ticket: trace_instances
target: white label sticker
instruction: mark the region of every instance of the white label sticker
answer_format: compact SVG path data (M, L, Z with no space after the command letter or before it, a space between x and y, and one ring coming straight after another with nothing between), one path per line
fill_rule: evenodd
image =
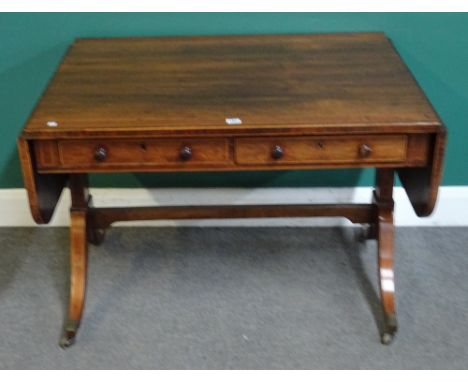
M230 118L226 118L225 120L226 124L231 125L238 125L242 124L242 120L240 118L236 117L232 117Z
M58 127L58 123L55 121L48 121L47 124L48 127Z

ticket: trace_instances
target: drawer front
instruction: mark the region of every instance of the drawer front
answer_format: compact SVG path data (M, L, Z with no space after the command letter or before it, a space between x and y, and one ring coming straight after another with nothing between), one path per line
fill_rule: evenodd
M407 139L406 135L390 136L364 136L330 137L313 138L307 137L295 138L273 137L263 138L240 138L235 141L235 159L236 163L243 165L306 164L337 164L348 163L356 164L365 163L402 162L406 160L407 146Z
M103 140L99 141L79 140L62 141L58 142L58 150L61 165L65 167L115 167L120 165L144 167L148 165L175 166L188 166L200 164L219 165L229 162L230 158L227 139L160 139L158 140L126 141L112 140Z

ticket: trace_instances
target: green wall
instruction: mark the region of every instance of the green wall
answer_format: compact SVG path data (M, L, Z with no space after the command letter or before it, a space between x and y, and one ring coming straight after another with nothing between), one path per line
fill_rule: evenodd
M444 121L449 131L447 156L443 185L468 185L468 14L327 13L217 13L175 14L151 13L106 14L74 13L9 14L3 12L0 17L0 188L23 187L16 149L15 140L66 48L77 37L241 34L280 33L303 33L349 31L384 31L392 40ZM371 185L373 173L367 171L297 171L262 173L243 172L224 174L146 174L103 175L92 177L92 184L96 186L252 186L309 186L332 185L338 186Z

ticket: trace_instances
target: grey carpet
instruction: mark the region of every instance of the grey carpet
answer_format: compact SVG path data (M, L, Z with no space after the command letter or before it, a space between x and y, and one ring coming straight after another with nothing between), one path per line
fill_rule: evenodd
M68 230L61 228L0 228L0 368L52 369L79 368L219 369L298 368L468 368L468 230L464 228L403 228L397 230L396 247L397 302L400 330L393 344L386 347L378 343L379 307L375 291L376 281L375 243L357 244L353 228L112 228L102 246L91 247L86 311L76 344L65 351L57 346L68 293Z

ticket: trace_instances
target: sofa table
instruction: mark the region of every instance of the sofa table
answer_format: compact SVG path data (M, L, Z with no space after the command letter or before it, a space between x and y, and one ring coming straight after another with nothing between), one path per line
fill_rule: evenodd
M433 211L441 178L446 129L387 37L381 33L340 33L342 34L144 38L78 39L73 43L17 140L23 175L34 220L40 224L48 224L63 189L68 183L71 193L71 267L69 309L60 344L64 347L73 343L82 315L85 297L88 243L100 244L106 230L115 221L161 219L259 218L340 216L369 227L368 237L378 241L378 273L384 325L381 335L382 343L390 343L397 329L394 293L393 252L394 231L392 191L396 172L417 215L426 216ZM373 200L367 204L165 206L105 208L93 207L86 174L117 172L165 172L320 169L376 168L376 180Z

